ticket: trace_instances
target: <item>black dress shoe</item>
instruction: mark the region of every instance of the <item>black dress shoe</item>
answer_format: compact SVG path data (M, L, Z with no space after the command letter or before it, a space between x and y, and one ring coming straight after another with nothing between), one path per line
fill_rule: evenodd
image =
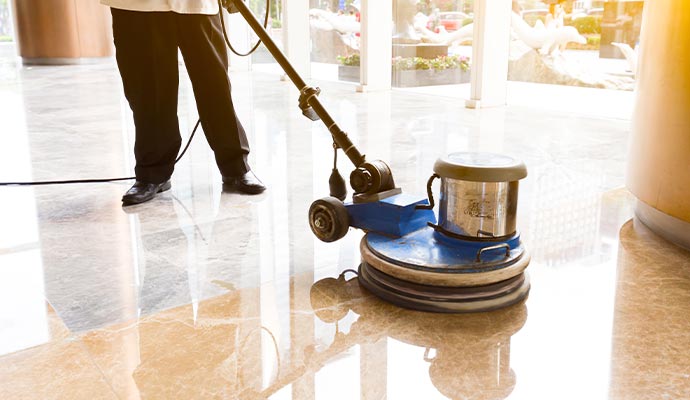
M149 183L140 181L136 181L134 185L126 192L122 199L123 206L138 204L148 201L154 198L156 194L170 189L172 184L168 181L161 183Z
M234 177L226 176L223 177L224 188L234 189L240 192L248 194L259 194L265 191L266 189L265 185L258 179L252 171L249 171L242 175Z

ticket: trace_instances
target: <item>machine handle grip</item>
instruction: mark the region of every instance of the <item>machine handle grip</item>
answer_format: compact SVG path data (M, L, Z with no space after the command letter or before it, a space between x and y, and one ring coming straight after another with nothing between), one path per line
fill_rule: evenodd
M478 262L482 262L481 257L484 252L489 251L505 248L506 250L506 258L510 256L510 251L511 249L509 244L507 243L496 244L498 245L488 246L480 249L477 253L476 260Z
M427 192L429 204L427 205L418 205L414 208L417 209L427 210L431 210L435 207L435 202L433 197L432 186L433 181L437 178L440 178L440 176L436 174L433 174L429 179L427 182Z

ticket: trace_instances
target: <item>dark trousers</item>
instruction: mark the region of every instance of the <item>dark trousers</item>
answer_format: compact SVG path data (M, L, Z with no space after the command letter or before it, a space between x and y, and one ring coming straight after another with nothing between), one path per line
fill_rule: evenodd
M228 75L228 56L218 16L191 14L187 15L170 12L137 12L112 8L113 28L117 64L122 78L125 95L133 112L136 135L134 150L136 162L135 173L137 180L152 183L161 183L170 178L181 143L177 114L178 94L178 47L182 53L192 85L202 127L222 175L227 176L238 176L250 170L247 161L249 147L245 132L235 112L231 96L231 87Z

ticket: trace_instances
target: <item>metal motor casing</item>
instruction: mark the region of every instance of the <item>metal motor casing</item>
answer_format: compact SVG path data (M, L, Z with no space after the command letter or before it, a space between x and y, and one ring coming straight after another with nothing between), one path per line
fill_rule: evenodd
M516 232L516 218L518 190L518 182L478 182L464 181L448 178L441 178L441 198L439 210L439 216L440 226L449 231L459 235L471 237L502 237L511 235Z
M508 156L489 153L460 152L450 154L446 157L438 160L434 166L434 172L441 178L441 187L439 213L439 227L452 234L470 238L499 238L511 236L517 231L516 221L519 180L527 176L525 164Z

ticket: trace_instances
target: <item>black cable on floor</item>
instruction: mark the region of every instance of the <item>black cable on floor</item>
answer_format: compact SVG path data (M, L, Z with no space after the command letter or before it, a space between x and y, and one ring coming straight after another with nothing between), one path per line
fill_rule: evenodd
M0 182L0 186L31 186L50 185L69 184L92 183L103 183L129 180L136 179L135 177L121 177L119 178L87 179L73 180L38 181L20 182ZM198 120L189 138L185 147L175 160L175 164L183 157L189 147L196 132L200 124L200 120Z

